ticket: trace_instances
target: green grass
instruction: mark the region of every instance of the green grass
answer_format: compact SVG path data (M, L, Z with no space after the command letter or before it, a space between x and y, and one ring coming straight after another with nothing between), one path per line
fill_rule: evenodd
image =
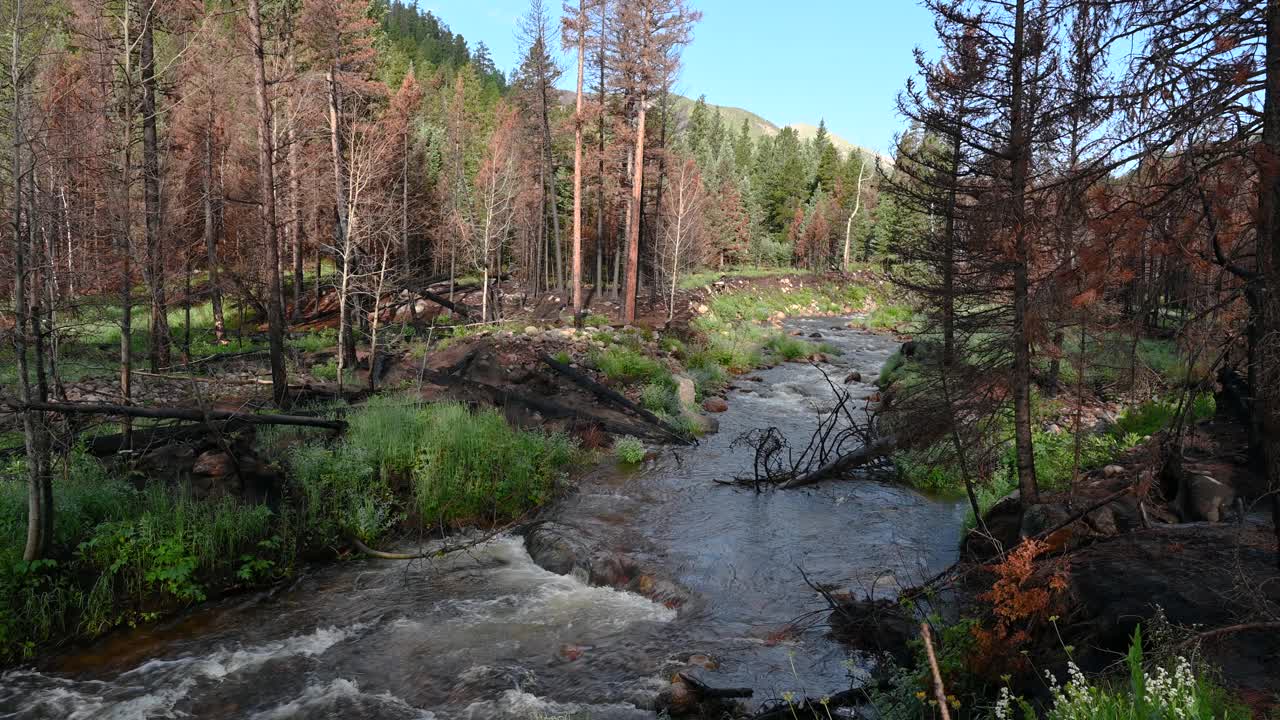
M807 274L808 270L785 267L748 267L733 267L722 270L707 270L688 274L681 278L678 284L680 289L689 290L704 287L722 278L729 280L802 275Z
M576 458L576 446L565 435L515 430L496 410L474 412L458 404L420 404L407 397L377 397L348 414L348 433L332 447L317 443L293 449L289 461L292 478L298 488L305 526L316 543L339 546L350 535L372 544L412 513L427 527L454 526L476 522L491 523L515 518L551 499L556 481ZM407 484L411 489L409 496L400 497L394 489Z
M660 363L636 350L620 345L613 345L595 354L593 360L596 367L607 378L612 381L625 384L644 382L669 382L670 372Z
M665 413L671 416L678 416L681 411L679 400L674 382L651 382L643 387L640 394L640 404L651 412L658 413Z
M180 490L154 484L141 490L106 470L98 461L78 451L71 454L68 466L54 468L55 517L54 544L47 559L29 563L21 559L26 527L26 489L19 479L24 471L22 460L10 462L0 483L0 660L13 661L30 657L37 647L95 636L119 625L148 619L168 610L205 599L211 592L268 581L291 568L294 555L290 521L264 505L246 505L230 498L197 501Z
M819 352L819 348L815 343L780 332L773 335L765 344L765 350L776 358L789 362L809 357Z
M636 437L626 436L621 438L616 439L613 446L613 451L615 456L619 462L627 464L636 464L642 461L645 457L647 453L644 443Z
M912 332L916 326L916 313L911 307L897 304L882 304L875 308L862 323L867 329L880 330L899 330L903 332Z
M413 471L414 492L418 511L425 522L453 525L467 522L511 520L545 503L552 497L556 483L575 457L576 445L566 435L521 431L511 427L495 409L473 412L460 404L426 405L421 416L425 429Z

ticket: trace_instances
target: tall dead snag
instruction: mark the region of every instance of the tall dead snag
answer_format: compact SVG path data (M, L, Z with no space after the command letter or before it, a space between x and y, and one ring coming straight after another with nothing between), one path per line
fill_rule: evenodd
M1030 133L1026 92L1027 36L1026 0L1016 0L1014 11L1014 34L1010 51L1010 128L1007 154L1011 164L1008 220L1013 236L1013 324L1014 364L1012 390L1013 395L1016 462L1021 503L1025 505L1038 503L1038 487L1032 442L1031 375L1030 279L1031 245L1027 224L1027 189L1031 158Z
M667 320L671 320L675 315L677 291L682 274L701 263L704 255L703 240L703 219L705 195L702 180L695 161L691 158L677 159L672 175L668 201L660 207L660 224L656 246L660 261L658 270L664 277L663 289L667 307Z
M1262 454L1265 462L1271 497L1272 520L1277 541L1277 567L1280 567L1280 2L1271 0L1266 6L1265 98L1264 102L1259 196L1258 203L1258 255L1262 262L1262 275L1267 291L1261 322L1262 377L1259 400L1263 441Z
M620 2L615 7L615 20L610 49L616 85L621 89L636 112L631 193L629 197L623 320L629 323L635 321L638 287L639 250L644 179L647 107L652 97L663 88L669 86L679 67L681 50L691 39L692 27L701 17L701 13L689 10L683 0L636 0L632 2Z
M135 0L140 23L139 51L142 97L144 211L146 251L143 274L150 292L150 333L149 362L151 371L156 372L170 365L170 333L167 317L167 304L165 288L164 251L162 244L159 147L157 134L156 67L154 56L154 28L157 18L154 12L155 3L148 0Z
M210 89L209 96L209 103L202 140L201 179L203 222L203 237L206 251L215 342L221 344L225 342L225 326L218 264L216 216L213 195L214 130L213 95Z
M491 300L491 281L500 275L500 260L515 219L516 199L519 189L518 150L515 136L518 120L515 110L509 107L500 107L497 112L499 125L494 131L477 177L474 195L476 206L472 214L474 226L468 235L474 240L473 261L482 278L481 319L485 321L496 318L500 309Z
M272 110L268 95L260 7L260 0L249 0L248 7L250 39L253 55L255 105L257 110L258 180L259 199L267 254L266 271L268 279L268 333L273 399L279 407L288 407L289 395L283 345L284 322L279 271L279 256L272 145L273 139L271 118Z
M22 0L15 0L11 28L11 48L8 78L12 95L10 120L12 131L11 181L13 185L13 202L11 212L13 255L15 268L13 341L17 363L19 396L25 402L46 400L46 385L41 381L33 390L32 381L33 372L43 378L43 368L30 365L29 344L34 340L36 361L41 363L39 310L33 307L32 298L40 296L39 289L30 287L29 276L36 275L27 262L39 263L38 257L28 258L28 251L36 251L28 242L37 236L33 225L37 219L31 207L23 209L23 187L36 182L33 157L29 167L26 163L27 154L32 153L25 120L24 96L28 91L32 68L24 50L30 28L24 15ZM52 542L53 500L49 467L49 439L45 415L27 406L21 411L28 472L28 520L24 559L30 561L43 558Z
M580 0L575 15L569 6L565 6L564 34L564 44L568 46L576 44L578 56L575 111L574 118L575 140L573 192L573 223L572 268L573 304L575 315L583 312L584 304L582 284L582 181L583 147L583 94L585 63L587 9L585 0Z

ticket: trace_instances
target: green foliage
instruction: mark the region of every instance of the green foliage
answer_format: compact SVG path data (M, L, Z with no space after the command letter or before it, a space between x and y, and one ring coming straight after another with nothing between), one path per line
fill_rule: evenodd
M678 397L673 384L664 382L652 382L643 387L640 394L640 402L642 406L654 413L666 413L673 416L679 415L681 411Z
M780 332L775 334L766 342L765 347L770 354L785 361L792 361L811 356L818 351L818 347L811 342Z
M1176 418L1179 410L1177 399L1165 400L1156 399L1126 410L1117 420L1113 433L1124 435L1132 434L1141 437L1148 437L1170 426ZM1194 422L1212 417L1216 410L1216 404L1212 395L1205 393L1196 396L1191 402L1188 420Z
M295 448L289 457L291 479L300 492L299 504L301 508L300 524L308 545L323 547L344 544L352 535L367 543L374 542L398 520L396 500L386 479L374 462L372 453L362 446L344 440L331 449L317 444Z
M361 449L372 463L383 474L409 471L415 464L418 450L424 441L424 436L430 429L420 420L424 406L408 397L391 395L372 397L362 406L348 417L348 426L344 439L347 444Z
M585 327L598 328L603 328L609 326L610 322L608 317L604 315L591 313L587 315L584 320Z
M729 383L729 375L727 371L706 348L702 348L688 354L685 365L695 383L695 396L699 399L709 394L722 390Z
M636 464L642 461L647 453L645 446L642 441L634 437L628 436L616 439L613 447L614 455L620 462L628 464Z
M94 636L140 617L144 607L150 610L183 605L204 599L210 592L242 584L267 582L292 567L294 548L289 517L275 514L265 505L246 505L232 499L196 500L180 491L153 484L141 491L113 475L89 455L78 451L71 453L65 472L54 471L55 537L51 558L29 563L21 559L26 520L26 488L9 473L21 470L21 462L12 463L0 485L0 660L16 660L28 656L40 645ZM254 569L249 578L241 573L247 563Z
M1090 680L1072 663L1068 662L1068 677L1062 685L1050 675L1049 691L1053 704L1043 716L1047 720L1246 720L1251 717L1249 710L1235 702L1203 672L1197 673L1185 657L1177 657L1168 666L1158 665L1149 670L1144 662L1140 631L1136 631L1126 658L1127 678L1122 682L1112 682L1107 679ZM1006 687L1001 692L993 713L997 720L1012 720L1019 713L1023 720L1031 720L1037 716L1026 701L1012 696ZM1015 701L1019 712L1014 712Z
M501 521L515 518L550 499L555 483L574 458L575 444L563 434L550 435L513 429L496 410L472 412L462 405L442 404L425 406L421 416L426 431L419 447L413 477L417 509L424 521L451 524L484 520Z
M622 383L651 382L668 382L671 374L657 361L644 355L636 350L621 346L612 346L594 355L594 364L609 380Z
M904 305L886 304L877 306L867 317L863 323L864 327L875 330L898 330L909 331L914 325L916 315L912 308Z
M313 352L335 347L337 343L337 329L328 328L294 335L290 340L290 344L293 348L305 352Z

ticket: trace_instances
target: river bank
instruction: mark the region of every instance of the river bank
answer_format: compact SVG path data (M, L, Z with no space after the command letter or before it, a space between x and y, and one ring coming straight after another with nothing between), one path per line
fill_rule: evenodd
M649 717L672 672L695 667L713 685L743 685L757 689L756 702L848 683L861 665L857 654L828 638L820 623L824 604L804 583L799 569L822 581L891 595L895 586L936 572L954 560L963 512L958 504L933 502L903 488L872 482L762 495L729 489L712 482L750 469L751 457L733 439L766 418L799 438L807 435L826 396L817 367L791 362L738 379L720 419L721 431L694 448L662 450L636 469L592 473L552 508L546 519L570 531L578 553L562 575L543 569L555 561L535 538L502 537L462 554L405 565L362 560L310 570L285 592L222 602L136 634L122 634L50 665L5 676L5 709L22 697L40 699L22 717L64 717L93 712L188 713L203 717L286 717L340 711L378 717L524 717L586 711L593 717ZM825 367L830 374L873 376L898 344L892 338L850 330L842 320L820 319L790 322L786 329L839 346ZM865 397L876 391L866 382L855 387Z

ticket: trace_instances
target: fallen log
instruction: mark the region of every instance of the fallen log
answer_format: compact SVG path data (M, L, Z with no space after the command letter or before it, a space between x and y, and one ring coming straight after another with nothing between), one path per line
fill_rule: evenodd
M464 307L451 301L447 298L430 291L424 289L416 292L425 299L442 306L459 316L466 317L470 316L470 311Z
M659 428L673 439L684 445L691 444L691 439L678 430L670 426L650 411L634 403L619 393L595 381L583 374L542 352L539 357L549 367L575 384L587 390L601 400L614 404L637 415L649 423Z
M236 385L264 385L269 386L273 384L270 379L256 378L243 379L212 376L198 376L187 374L165 373L154 373L136 370L132 370L131 375L152 378L174 382L193 382L211 384ZM290 389L306 389L310 385L293 383L288 385Z
M547 418L580 420L598 425L605 431L620 435L630 435L654 437L654 433L646 426L620 424L597 415L566 407L561 404L457 376L434 371L427 371L422 374L423 380L444 387L455 387L473 391L484 395L495 406L521 405L536 411Z
M254 424L316 427L337 430L345 429L347 425L345 421L295 415L261 414L219 410L205 410L197 408L154 408L95 403L23 402L5 400L1 405L16 412L30 410L68 414L90 414L159 419L168 419L204 422L215 420L226 420Z
M871 445L862 447L808 473L794 477L781 485L784 490L811 485L833 476L843 473L887 456L897 449L896 437L891 435L880 439Z

